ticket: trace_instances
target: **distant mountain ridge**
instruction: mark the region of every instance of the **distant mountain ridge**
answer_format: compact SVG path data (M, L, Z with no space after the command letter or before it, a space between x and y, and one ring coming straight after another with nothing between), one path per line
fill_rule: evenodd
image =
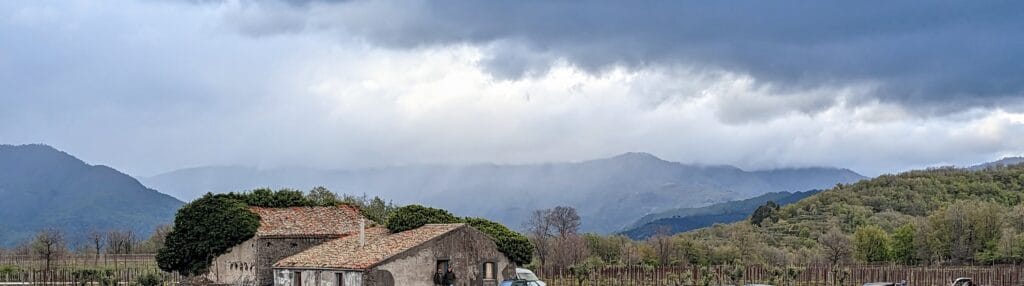
M639 219L626 230L621 233L635 240L644 240L663 231L667 231L666 235L671 235L720 223L731 223L747 219L758 207L770 201L783 206L790 204L820 192L820 189L802 192L777 192L769 193L756 197L743 200L726 202L698 208L683 208L647 215Z
M90 230L106 231L111 230L131 230L144 239L159 225L172 222L175 212L184 203L174 198L145 187L135 179L112 168L100 165L90 165L66 153L45 145L0 145L0 202L0 246L11 246L28 240L40 229L53 228L61 230L68 239L73 241L83 239Z
M619 231L643 215L668 209L703 206L715 203L754 197L768 192L793 191L827 188L839 183L851 183L866 178L850 170L831 168L807 168L761 171L747 171L731 166L699 166L666 161L648 153L626 153L615 157L578 162L519 165L482 164L465 166L412 166L354 170L279 169L264 170L245 167L205 167L185 169L140 179L147 185L185 200L190 200L206 192L242 191L260 187L292 187L307 190L320 184L340 193L377 195L401 203L420 203L448 209L462 216L475 216L493 219L519 229L532 210L562 205L575 206L583 218L582 230L591 232L608 233Z
M967 168L967 169L976 171L996 167L1002 167L1016 165L1024 163L1024 157L1005 157L999 160L976 165Z

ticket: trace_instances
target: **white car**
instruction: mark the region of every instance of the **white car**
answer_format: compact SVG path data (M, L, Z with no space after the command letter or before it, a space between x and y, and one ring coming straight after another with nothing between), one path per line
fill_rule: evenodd
M503 281L499 286L546 286L546 283L542 281L531 271L527 269L523 268L516 268L516 272L514 278Z

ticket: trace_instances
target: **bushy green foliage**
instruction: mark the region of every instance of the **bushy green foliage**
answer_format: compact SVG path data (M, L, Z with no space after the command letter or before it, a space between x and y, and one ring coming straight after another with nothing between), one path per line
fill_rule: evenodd
M512 262L518 265L523 265L528 264L531 260L534 249L533 245L527 237L517 232L512 231L503 225L483 218L465 218L464 222L494 239L500 252L504 253Z
M391 232L400 232L417 228L427 224L459 223L461 220L447 211L442 209L427 207L419 205L409 205L397 209L388 220L387 227Z
M76 269L71 272L73 278L80 286L91 285L94 283L103 286L114 286L118 284L118 280L113 269L99 268L84 268L82 269Z
M155 273L151 272L138 276L135 281L134 285L141 286L158 286L163 284L164 279L159 273Z
M176 214L173 229L168 235L164 247L160 249L156 257L159 267L163 270L169 272L173 271L185 275L199 275L206 272L213 258L225 253L228 249L254 236L259 225L259 219L258 215L250 211L247 205L233 195L218 195L208 194L180 208Z
M20 272L25 270L13 265L0 265L0 276L13 275Z
M267 207L278 208L284 207L305 206L336 205L336 202L319 202L307 197L301 190L287 189L283 189L276 191L265 188L260 188L249 192L235 193L234 192L222 195L229 198L237 200L249 206Z
M891 250L890 256L894 262L900 263L906 265L916 264L918 260L917 257L915 245L914 245L916 229L913 224L908 223L896 230L892 236L890 251Z
M777 219L775 213L779 210L780 206L772 201L768 201L763 205L758 207L753 213L750 218L750 222L755 225L760 226L766 221L775 222Z
M890 238L886 232L879 227L872 225L867 225L858 228L854 234L853 241L855 253L857 258L863 261L871 263L888 261L890 252Z

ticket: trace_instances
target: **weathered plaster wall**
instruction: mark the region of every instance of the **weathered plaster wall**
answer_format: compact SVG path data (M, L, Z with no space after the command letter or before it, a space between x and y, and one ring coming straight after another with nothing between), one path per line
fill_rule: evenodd
M206 278L219 284L244 285L253 285L256 281L256 243L257 239L253 238L233 247L226 253L215 258L210 267L210 271L206 276Z
M387 285L381 281L374 281L374 276L372 272L364 276L365 286L434 286L432 277L438 260L449 260L456 274L457 278L455 285L462 286L484 286L495 285L509 275L511 264L505 256L497 250L495 243L486 234L469 227L464 227L435 240L415 248L388 261L378 266L374 270L390 272L394 285ZM483 281L482 276L482 267L485 262L495 262L495 280Z
M275 284L275 275L272 269L273 264L279 260L323 243L329 239L323 238L260 238L256 243L256 266L255 271L257 277L258 285L267 286ZM307 280L303 279L304 285L315 285L313 284L308 284ZM316 279L311 279L310 283Z

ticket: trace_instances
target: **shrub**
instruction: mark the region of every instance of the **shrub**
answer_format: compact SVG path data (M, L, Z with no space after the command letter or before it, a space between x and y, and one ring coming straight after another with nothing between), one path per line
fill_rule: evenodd
M164 279L160 274L156 273L146 273L136 278L135 285L142 286L157 286L162 285Z

